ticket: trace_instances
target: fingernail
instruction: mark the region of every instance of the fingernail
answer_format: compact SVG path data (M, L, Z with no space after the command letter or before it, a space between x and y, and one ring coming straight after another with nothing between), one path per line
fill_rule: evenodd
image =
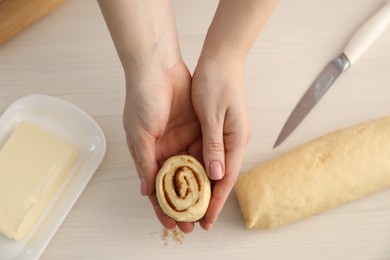
M208 222L204 223L201 225L204 230L208 231L212 228L212 224Z
M148 193L148 185L146 181L146 179L142 178L141 180L140 191L141 195L146 196Z
M223 175L223 173L222 164L218 161L213 161L210 163L209 170L211 176L209 177L213 180L218 180L222 179Z
M211 230L212 226L212 224L208 223L207 223L205 227L206 232L207 231Z

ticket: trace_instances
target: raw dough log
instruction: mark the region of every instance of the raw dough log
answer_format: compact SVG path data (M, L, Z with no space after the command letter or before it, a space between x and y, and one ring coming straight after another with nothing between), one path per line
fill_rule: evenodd
M248 228L272 228L308 217L337 206L363 197L386 188L390 187L390 117L381 119L355 126L329 134L288 152L277 158L255 167L239 177L235 187L235 192L237 197Z
M158 173L156 180L156 192L159 203L162 209L167 215L180 222L191 222L196 221L203 217L207 209L211 194L211 189L210 182L202 165L193 157L186 155L178 155L168 159Z

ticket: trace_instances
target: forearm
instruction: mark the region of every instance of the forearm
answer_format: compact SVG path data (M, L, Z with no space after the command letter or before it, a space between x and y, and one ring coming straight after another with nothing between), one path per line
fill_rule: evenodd
M126 73L138 71L137 73L157 64L164 69L168 69L174 65L180 57L180 53L179 48L175 23L172 8L171 0L114 0L98 0L102 12L121 61Z
M235 59L245 60L247 54L269 18L277 4L278 0L220 0L218 7L212 22L209 28L203 48L202 55L217 57L232 57Z

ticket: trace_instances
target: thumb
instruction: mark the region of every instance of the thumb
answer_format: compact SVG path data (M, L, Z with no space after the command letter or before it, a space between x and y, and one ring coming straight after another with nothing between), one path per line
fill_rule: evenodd
M202 144L203 156L204 163L208 177L213 180L218 180L222 179L225 173L225 150L223 138L223 126L219 127L207 123L204 127L202 124L202 136L203 140Z

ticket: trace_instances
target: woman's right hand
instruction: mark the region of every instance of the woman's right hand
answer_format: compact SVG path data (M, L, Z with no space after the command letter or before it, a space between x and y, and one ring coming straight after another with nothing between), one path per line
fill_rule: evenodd
M202 145L203 159L206 171L210 179L214 181L213 189L209 207L204 217L199 221L203 229L209 230L216 221L237 178L241 167L246 146L249 140L251 133L251 127L248 115L245 91L244 74L244 61L238 57L230 57L227 55L221 57L214 55L207 56L205 55L200 58L194 73L192 85L192 99L193 105L201 126L202 136Z

